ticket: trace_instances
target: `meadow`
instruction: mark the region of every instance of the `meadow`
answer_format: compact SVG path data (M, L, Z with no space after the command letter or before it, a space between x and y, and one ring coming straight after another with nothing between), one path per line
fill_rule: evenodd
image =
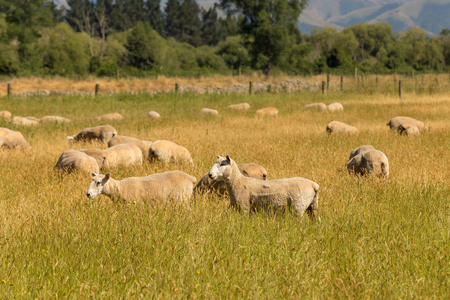
M438 92L415 93L408 89L400 100L394 91L362 92L357 89L345 92L333 91L324 95L314 92L249 95L144 94L89 97L61 96L0 99L0 109L21 116L59 115L73 120L71 124L19 127L0 120L0 126L21 131L34 149L30 151L0 151L0 298L315 298L319 299L338 298L425 298L448 299L450 295L450 96L446 88ZM69 148L107 147L101 144L69 144L66 138L85 127L99 125L94 116L117 111L125 117L124 121L110 123L120 134L153 141L160 139L171 140L190 149L195 164L168 164L144 162L142 167L109 169L114 179L179 169L200 179L214 163L217 155L229 154L237 163L259 163L267 169L269 179L299 176L313 180L320 185L319 208L320 223L297 219L292 213L262 212L246 216L228 207L228 199L212 194L197 194L185 204L154 202L116 203L102 195L92 201L85 196L91 175L77 174L61 177L53 168L60 154ZM345 165L352 150L368 143L387 154L390 165L390 178L359 177L347 175ZM399 115L411 116L426 123L430 130L417 137L404 137L390 131L386 125L388 120ZM353 136L327 136L325 126L334 119L359 127L360 134ZM345 106L342 113L328 113L303 110L303 106L313 102L340 102ZM254 110L272 105L280 110L277 118L254 119ZM225 106L246 101L252 106L249 112L230 112ZM202 116L199 112L202 107L218 109L220 114L216 118ZM146 115L149 110L159 111L163 120L149 120Z

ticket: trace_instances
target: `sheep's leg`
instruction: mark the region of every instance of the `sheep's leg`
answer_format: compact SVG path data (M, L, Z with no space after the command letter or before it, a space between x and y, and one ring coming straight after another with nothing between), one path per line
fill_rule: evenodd
M317 217L318 203L318 191L315 191L315 194L313 200L309 206L306 210L306 211L309 216L313 221L318 220L320 223L320 217Z

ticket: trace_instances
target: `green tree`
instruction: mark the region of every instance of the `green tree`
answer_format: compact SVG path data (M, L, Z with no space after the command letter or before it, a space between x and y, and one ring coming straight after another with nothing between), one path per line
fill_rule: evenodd
M148 20L155 31L156 30L163 37L165 33L164 28L164 19L160 6L160 0L147 0L146 3L146 9L147 13L146 20Z

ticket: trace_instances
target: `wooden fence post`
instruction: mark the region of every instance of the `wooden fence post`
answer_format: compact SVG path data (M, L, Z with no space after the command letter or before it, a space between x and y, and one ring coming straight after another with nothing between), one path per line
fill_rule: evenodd
M327 79L326 77L327 81L326 83L326 87L327 93L329 91L330 81L330 75L327 75Z
M252 94L252 81L249 81L249 94Z
M95 87L95 95L96 97L99 93L100 88L100 84L96 84Z
M356 66L354 69L354 78L356 81L357 77L357 72L358 68Z
M322 81L322 94L325 94L325 87L326 85L325 81Z
M179 84L177 83L175 83L175 92L178 93L179 91Z
M402 98L402 80L399 80L398 90L399 94L399 98Z
M342 74L340 77L340 85L341 93L344 89L344 80Z
M12 91L11 83L8 83L7 86L7 93L8 97L11 97Z

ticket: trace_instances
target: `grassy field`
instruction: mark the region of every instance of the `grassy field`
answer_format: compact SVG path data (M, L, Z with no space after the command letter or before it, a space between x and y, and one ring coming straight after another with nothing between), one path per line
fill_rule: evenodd
M242 95L118 95L111 97L56 97L0 99L0 109L21 116L59 115L74 120L70 125L43 125L35 127L18 127L1 120L0 126L21 131L33 148L30 152L0 150L0 298L252 298L433 298L448 299L450 295L450 95L443 93L417 95L407 92L400 101L394 93L362 93L356 91L345 93L334 92L326 95L306 92L286 94ZM319 212L322 222L314 223L305 218L302 223L291 214L260 213L247 216L228 208L227 198L196 194L187 204L161 203L116 204L104 195L90 201L85 194L91 179L89 175L77 174L62 178L52 169L60 154L69 148L106 147L99 144L69 144L66 137L87 126L100 125L94 117L108 112L120 112L126 119L112 124L119 133L148 140L169 139L187 147L193 156L194 166L144 162L143 167L109 169L114 179L179 169L199 178L215 163L215 156L228 154L239 163L257 162L267 168L269 179L299 176L313 180L320 185ZM352 149L370 143L386 154L390 163L389 179L347 176L345 165ZM406 115L424 121L431 129L415 138L403 137L389 131L386 122L396 115ZM327 136L325 126L332 120L342 121L361 129L358 136ZM316 102L332 103L337 101L345 106L344 112L335 114L302 110L305 104ZM273 105L280 110L278 118L254 119L254 110ZM252 106L249 112L231 112L226 109L227 104L247 102ZM200 116L201 107L217 108L221 114L215 118ZM145 117L149 110L157 110L164 117L160 122Z

